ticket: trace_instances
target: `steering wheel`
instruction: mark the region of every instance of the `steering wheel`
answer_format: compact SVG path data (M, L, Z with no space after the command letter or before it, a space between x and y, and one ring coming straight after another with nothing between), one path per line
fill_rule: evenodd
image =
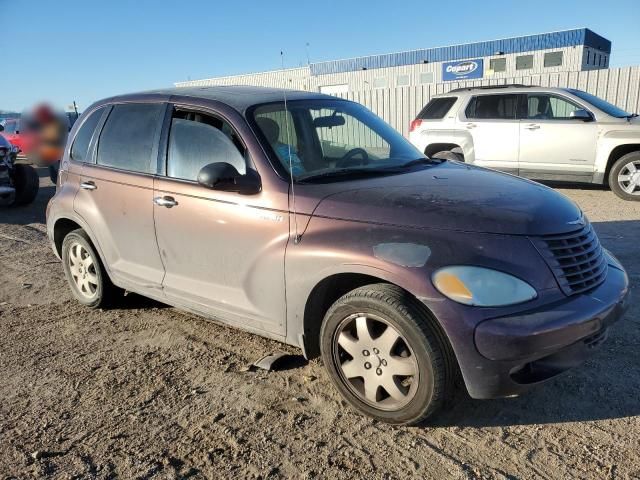
M356 165L367 165L370 160L368 154L364 149L360 148L354 148L349 150L345 155L336 162L336 168L345 168ZM359 154L362 158L358 160L352 158Z

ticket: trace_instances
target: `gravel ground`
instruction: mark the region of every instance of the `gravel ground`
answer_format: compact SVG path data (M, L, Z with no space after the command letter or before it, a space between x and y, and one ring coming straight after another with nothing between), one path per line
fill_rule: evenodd
M640 478L640 349L640 295L640 204L620 201L609 190L577 188L561 190L580 204L594 224L604 246L613 251L628 269L635 290L631 309L602 348L587 364L520 398L477 402L460 393L455 403L430 426L398 429L355 414L338 396L319 362L294 362L279 372L250 371L247 366L262 355L276 351L300 353L276 342L227 328L133 295L124 298L120 309L93 312L73 302L59 263L49 248L44 227L44 208L54 189L43 175L41 192L36 203L23 209L0 209L0 478L276 478Z

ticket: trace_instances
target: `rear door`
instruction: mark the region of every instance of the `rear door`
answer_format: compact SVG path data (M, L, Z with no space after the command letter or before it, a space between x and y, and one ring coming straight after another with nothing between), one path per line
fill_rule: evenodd
M118 285L155 296L161 295L161 284L164 272L157 246L153 221L153 177L157 170L158 143L166 105L162 103L124 103L114 105L109 112L95 147L95 163L84 163L81 174L80 188L74 202L74 208L90 227L113 279Z
M474 163L478 165L505 171L512 173L517 173L518 167L519 138L520 133L517 115L520 94L483 94L473 96L462 114L462 126L468 130L473 140Z
M198 172L205 165L216 162L231 163L241 174L253 167L252 155L240 135L238 125L244 122L236 113L233 121L225 113L194 106L184 105L174 108L166 141L167 149L165 174L156 178L154 215L158 244L166 271L163 283L164 294L174 302L196 310L228 323L252 330L281 335L285 333L284 255L289 236L288 211L277 211L268 191L250 195L209 189L197 183ZM249 128L244 124L245 135Z
M520 153L519 166L521 175L533 178L544 179L591 180L594 168L598 135L597 123L572 118L570 113L583 107L563 96L545 93L533 93L527 95L526 111L520 123Z

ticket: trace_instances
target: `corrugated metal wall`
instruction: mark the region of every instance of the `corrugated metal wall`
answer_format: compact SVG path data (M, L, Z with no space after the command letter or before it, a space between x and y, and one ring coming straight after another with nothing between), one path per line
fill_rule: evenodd
M445 93L453 89L462 87L494 85L505 83L516 83L549 87L564 87L580 89L598 96L632 113L640 112L640 66L587 71L549 73L503 79L485 79L463 82L453 82L381 89L352 91L338 96L361 103L380 116L407 137L409 125L423 106L436 94Z

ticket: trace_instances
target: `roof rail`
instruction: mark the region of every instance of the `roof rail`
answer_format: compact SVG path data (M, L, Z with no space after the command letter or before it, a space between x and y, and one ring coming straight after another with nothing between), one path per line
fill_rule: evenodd
M529 88L533 87L537 88L537 85L513 84L501 84L499 85L488 85L484 86L464 87L459 88L448 91L450 92L470 91L472 90L495 89L515 87L516 88Z

